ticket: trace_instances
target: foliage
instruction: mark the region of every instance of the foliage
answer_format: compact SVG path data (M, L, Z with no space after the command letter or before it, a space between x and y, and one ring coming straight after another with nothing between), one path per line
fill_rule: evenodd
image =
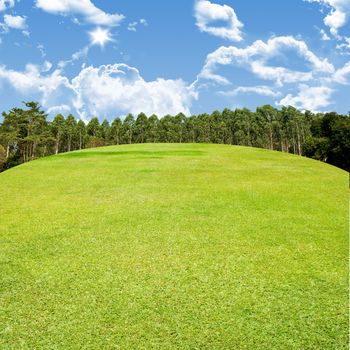
M77 121L71 114L66 118L59 113L51 122L46 119L46 115L37 103L31 102L25 104L26 110L15 108L8 113L3 113L4 119L0 126L0 143L6 150L5 168L48 155L81 149L112 145L139 143L210 143L238 145L256 147L302 155L326 162L349 171L350 167L350 116L343 116L335 113L315 114L307 111L303 113L292 107L284 107L280 110L268 105L258 107L255 113L246 108L233 110L215 111L211 114L204 113L197 116L186 117L182 112L175 116L167 115L160 119L155 115L148 117L142 112L136 118L131 114L127 115L123 121L117 116L111 123L104 119L101 125L98 118L94 117L86 124L81 120Z
M4 166L6 162L6 152L3 146L1 144L0 147L0 172L1 170Z
M350 116L342 116L335 113L327 113L327 114L319 116L312 121L311 125L311 129L313 137L308 139L304 146L305 155L316 159L324 161L342 168L350 172Z

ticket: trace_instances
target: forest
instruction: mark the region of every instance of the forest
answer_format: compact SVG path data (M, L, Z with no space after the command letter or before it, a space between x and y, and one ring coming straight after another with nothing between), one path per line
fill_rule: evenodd
M182 112L175 116L167 115L161 118L155 115L146 116L143 112L136 116L129 114L124 118L116 117L111 123L107 120L100 121L96 116L87 123L77 119L71 114L65 117L61 114L56 115L52 121L48 120L48 115L37 102L24 102L23 108L14 108L7 112L2 113L3 118L0 124L0 172L12 167L41 157L70 151L103 146L136 143L210 143L249 146L291 153L316 159L350 171L350 115L340 115L335 112L327 113L313 113L309 111L302 112L290 106L277 109L270 105L259 106L255 112L245 108L241 109L217 111L186 117Z

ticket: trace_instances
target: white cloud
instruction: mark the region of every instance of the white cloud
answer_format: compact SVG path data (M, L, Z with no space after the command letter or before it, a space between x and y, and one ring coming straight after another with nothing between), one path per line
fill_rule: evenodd
M321 39L324 41L328 41L332 39L328 36L328 35L324 29L320 29Z
M45 75L51 68L51 63L46 62L41 66L31 64L27 64L25 71L8 70L5 66L0 66L0 80L6 81L16 90L22 94L27 95L31 93L41 93L44 99L54 92L57 89L61 86L69 87L69 80L65 77L61 76L59 70L55 70L53 73Z
M41 66L30 64L27 65L24 71L20 71L10 70L3 66L0 66L0 86L6 83L11 87L19 94L23 96L27 99L31 98L39 101L46 110L53 110L57 107L66 104L67 106L72 105L75 97L75 94L71 87L70 80L66 77L62 76L60 71L56 70L50 73L48 72L51 68L50 62L46 62Z
M63 104L62 105L54 106L50 108L48 108L47 113L51 115L64 114L71 113L72 109L71 106L70 106Z
M330 88L325 86L321 86L313 87L303 84L299 85L299 93L295 96L289 94L276 104L282 106L289 106L289 105L302 110L308 110L316 112L331 105L332 103L330 99L334 91L334 90Z
M273 37L266 42L259 40L245 48L238 48L234 46L225 47L223 46L207 56L206 62L198 78L213 80L217 83L222 84L231 84L228 79L216 73L217 69L223 65L233 65L242 67L248 69L257 77L266 80L270 80L274 81L281 86L287 83L304 82L312 80L316 74L324 73L329 74L334 72L334 66L325 59L321 59L308 49L308 47L304 41L296 39L290 36ZM306 63L311 69L305 72L292 70L285 67L268 65L269 60L280 56L284 50L292 50L298 54Z
M146 19L141 19L140 18L139 23L145 26L148 26L148 23Z
M277 97L281 95L281 93L277 91L273 88L268 86L240 86L230 91L220 92L221 95L228 96L236 96L242 94L255 94L263 96L272 97Z
M139 25L148 26L148 22L144 19L140 19L139 21L136 21L129 23L127 29L130 31L136 32L137 30L137 26Z
M336 49L340 51L339 53L342 55L350 55L350 37L344 37L344 42L336 46Z
M6 14L5 16L4 14L4 24L5 24L7 28L11 28L15 29L22 30L26 29L26 18L21 16L14 16Z
M333 81L337 83L346 85L350 84L350 61L349 61L341 68L336 71L333 77Z
M47 61L45 61L42 66L41 71L44 72L49 72L51 70L52 66L53 66L51 62Z
M77 14L83 16L86 22L97 25L114 26L118 26L125 17L120 14L109 14L96 7L90 0L36 0L36 6L41 9L49 13L55 14L66 15L75 15Z
M303 0L311 3L314 2L318 3L322 5L330 8L330 11L324 19L324 24L330 28L332 35L339 39L341 38L338 33L340 28L344 27L348 20L350 15L350 0Z
M40 52L42 58L45 58L47 56L44 46L42 44L38 44L37 47L37 48Z
M123 64L118 64L83 68L77 76L71 80L64 76L60 70L55 70L50 73L51 65L48 61L41 66L28 64L24 71L10 70L0 65L0 87L4 81L22 95L38 97L43 107L50 111L67 110L78 114L81 118L86 120L95 115L102 117L114 117L117 113L121 114L145 112L150 115L154 113L160 116L182 112L189 115L192 102L197 98L197 93L182 80L173 80L157 79L153 81L145 81L140 75L137 69Z
M186 114L190 114L190 107L192 102L196 97L196 93L181 80L172 80L158 79L154 81L147 82L140 75L137 69L123 64L116 64L112 65L104 65L97 68L92 67L88 67L82 70L78 76L72 80L72 85L77 95L75 106L82 118L86 118L96 115L105 116L122 112L126 113L130 112L136 114L143 112L147 114L156 114L160 116L182 112Z
M138 22L134 21L136 22L133 22L129 23L127 29L130 31L136 32L137 31L136 28L138 24Z
M0 0L0 11L4 11L8 8L10 8L14 6L15 2L15 0Z
M195 4L195 12L196 24L200 31L204 32L226 39L234 41L242 41L242 34L241 29L243 25L238 19L234 9L227 5L221 5L213 3L207 0L197 0ZM227 25L215 26L215 22L225 22Z
M67 65L72 64L74 64L74 62L87 57L90 49L90 46L86 46L81 49L72 54L72 55L70 60L63 61L63 60L58 63L58 68L60 69L64 69Z

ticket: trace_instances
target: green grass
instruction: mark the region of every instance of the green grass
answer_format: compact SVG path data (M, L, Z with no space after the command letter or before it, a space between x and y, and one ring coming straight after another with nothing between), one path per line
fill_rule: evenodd
M265 150L231 146L156 144L107 147L45 158L12 169L0 174L1 197L0 218L0 349L202 349L299 349L348 349L348 174L334 167L305 158Z

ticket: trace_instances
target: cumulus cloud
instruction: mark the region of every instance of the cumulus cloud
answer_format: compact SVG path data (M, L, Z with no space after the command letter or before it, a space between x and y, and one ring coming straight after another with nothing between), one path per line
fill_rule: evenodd
M303 84L299 85L299 91L297 95L293 96L292 94L289 94L276 104L282 106L289 106L289 105L302 110L308 110L316 112L322 108L326 108L332 104L331 99L334 90L328 87L324 86L320 86L314 87Z
M75 106L82 118L87 118L93 115L109 115L112 111L126 113L130 112L136 114L143 112L147 114L156 114L160 116L182 112L186 114L190 114L190 106L192 102L196 97L196 93L181 80L172 80L158 79L154 81L147 82L140 75L137 69L124 64L116 64L112 65L104 65L97 68L92 67L88 67L82 70L78 76L72 80L72 86L77 95Z
M51 73L48 73L52 67L51 63L46 61L42 66L39 66L31 64L27 64L24 71L9 70L4 66L0 66L0 81L5 81L18 92L24 95L37 94L41 95L43 104L46 105L54 93L59 93L60 88L64 87L68 89L71 87L68 78L61 75L59 70L56 70Z
M14 6L15 2L15 0L0 0L0 11L4 11L8 8L10 8Z
M36 0L36 7L41 9L49 13L55 14L66 15L81 15L87 23L98 25L113 26L118 26L125 17L120 14L109 14L96 7L90 0Z
M318 3L331 9L324 19L324 24L330 28L330 31L335 38L340 38L339 33L338 34L340 28L344 27L348 20L350 15L350 0L303 0L312 3Z
M196 24L200 31L204 32L226 39L234 41L240 41L243 39L241 29L243 25L238 19L234 9L227 5L221 5L213 3L207 0L197 0L195 4L195 12ZM216 23L221 22L219 26L215 26L215 21ZM222 23L223 21L225 25Z
M7 84L19 94L27 99L31 98L40 101L43 107L53 113L60 110L62 112L65 110L58 108L63 105L72 106L76 96L67 77L63 76L59 70L55 70L51 72L51 64L46 62L41 66L30 64L28 64L23 71L19 71L8 69L4 66L0 66L0 86L6 84ZM72 107L70 111L74 111Z
M7 28L11 28L20 30L24 30L27 27L26 22L26 18L21 16L14 16L6 14L5 16L4 14L4 23Z
M325 59L321 59L311 52L305 42L290 36L283 36L279 37L274 37L265 42L258 40L251 45L245 48L238 48L234 46L225 47L223 46L208 55L204 66L197 79L208 79L220 84L230 84L229 80L216 72L219 67L225 65L233 65L245 68L251 71L257 77L266 80L271 80L282 86L286 83L304 82L312 80L316 73L323 73L328 74L334 72L334 66ZM278 57L282 54L284 50L292 50L298 54L306 63L310 68L308 72L292 70L286 67L275 66L267 64L269 60Z
M77 113L81 118L86 120L95 115L103 117L111 118L118 114L126 114L130 112L136 114L144 112L150 115L154 113L160 116L182 112L189 115L192 102L197 98L196 92L182 80L173 80L157 79L153 81L146 81L142 78L137 69L123 64L105 65L98 67L84 67L77 76L70 80L58 69L51 72L51 64L47 62L40 66L28 64L24 71L10 70L0 65L0 84L6 82L19 93L26 96L38 96L42 105L51 112L66 111Z

